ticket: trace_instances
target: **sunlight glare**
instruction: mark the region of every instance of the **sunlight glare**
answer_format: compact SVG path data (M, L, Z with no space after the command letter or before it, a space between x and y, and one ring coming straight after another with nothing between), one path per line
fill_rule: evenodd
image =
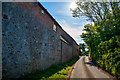
M70 5L70 8L73 9L77 8L77 4L74 2L73 1Z

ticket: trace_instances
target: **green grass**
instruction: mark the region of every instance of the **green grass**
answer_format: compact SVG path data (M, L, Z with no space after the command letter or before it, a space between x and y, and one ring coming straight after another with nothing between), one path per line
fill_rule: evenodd
M50 68L46 69L47 70L37 72L37 73L26 76L22 77L26 79L26 78L29 79L27 78L34 79L38 79L43 80L41 79L47 80L51 78L55 78L56 79L61 78L62 79L66 79L67 75L72 67L72 65L81 57L77 57L73 59L71 59L71 60L61 64L57 65L53 64Z

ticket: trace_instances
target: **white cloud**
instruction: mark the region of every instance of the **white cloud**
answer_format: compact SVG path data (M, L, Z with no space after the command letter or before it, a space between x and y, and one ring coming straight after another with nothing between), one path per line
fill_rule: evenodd
M79 37L81 36L75 38L75 39L78 44L81 43L86 43L82 40L83 39Z
M58 22L62 25L62 28L69 34L73 37L79 37L79 35L81 35L83 31L82 32L83 28L84 27L74 27L73 25L73 27L68 24L65 20L62 20Z
M73 24L77 24L79 23L73 22Z
M76 40L79 41L82 39L77 37L76 36Z
M57 9L56 14L62 15L61 14L65 16L72 17L72 14L70 10L70 4L73 2L68 2L70 3L66 3L66 5L60 7L60 10L58 10Z
M64 20L60 20L62 21L58 21L61 25L64 30L72 37L73 37L73 40L74 38L77 42L78 43L82 43L80 42L84 43L83 42L80 38L80 35L84 32L83 29L85 27L81 26L79 27L71 26Z

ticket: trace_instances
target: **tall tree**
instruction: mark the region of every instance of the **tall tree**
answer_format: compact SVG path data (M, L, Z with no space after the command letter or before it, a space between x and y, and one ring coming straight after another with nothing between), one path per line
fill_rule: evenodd
M97 28L97 31L100 35L100 40L104 41L108 40L113 37L115 37L115 35L120 35L120 2L82 2L78 1L77 3L76 1L77 7L77 8L73 10L71 9L73 16L74 17L78 17L85 16L89 19L86 20L89 20L93 22L94 22L94 26L99 26L101 27Z
M74 17L78 17L85 16L89 19L86 20L89 20L94 23L94 25L90 24L88 24L84 26L84 31L87 33L82 33L81 38L83 38L83 39L87 45L88 46L90 55L92 55L92 57L96 57L97 55L97 51L99 43L101 43L105 41L109 41L110 39L115 37L116 36L120 36L120 2L82 2L78 1L77 3L76 1L77 7L77 8L73 10L71 9L73 16Z
M88 20L90 20L98 24L99 24L99 22L103 20L103 22L107 20L108 19L110 19L110 16L114 16L114 18L113 19L111 18L113 20L118 18L115 16L119 15L117 14L120 13L120 2L82 2L78 1L77 3L76 1L77 7L76 9L71 9L74 18L75 17L79 17L84 16L88 17Z

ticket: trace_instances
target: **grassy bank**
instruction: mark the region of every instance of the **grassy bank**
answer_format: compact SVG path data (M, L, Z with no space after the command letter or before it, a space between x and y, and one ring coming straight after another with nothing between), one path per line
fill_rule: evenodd
M33 79L42 79L40 80L45 79L53 78L58 79L59 78L66 79L68 74L69 73L71 68L72 68L72 66L79 58L80 57L75 57L77 58L71 59L71 60L61 64L57 65L53 64L51 67L46 70L38 72L37 73L26 76L23 78L27 78L28 80L28 78Z

